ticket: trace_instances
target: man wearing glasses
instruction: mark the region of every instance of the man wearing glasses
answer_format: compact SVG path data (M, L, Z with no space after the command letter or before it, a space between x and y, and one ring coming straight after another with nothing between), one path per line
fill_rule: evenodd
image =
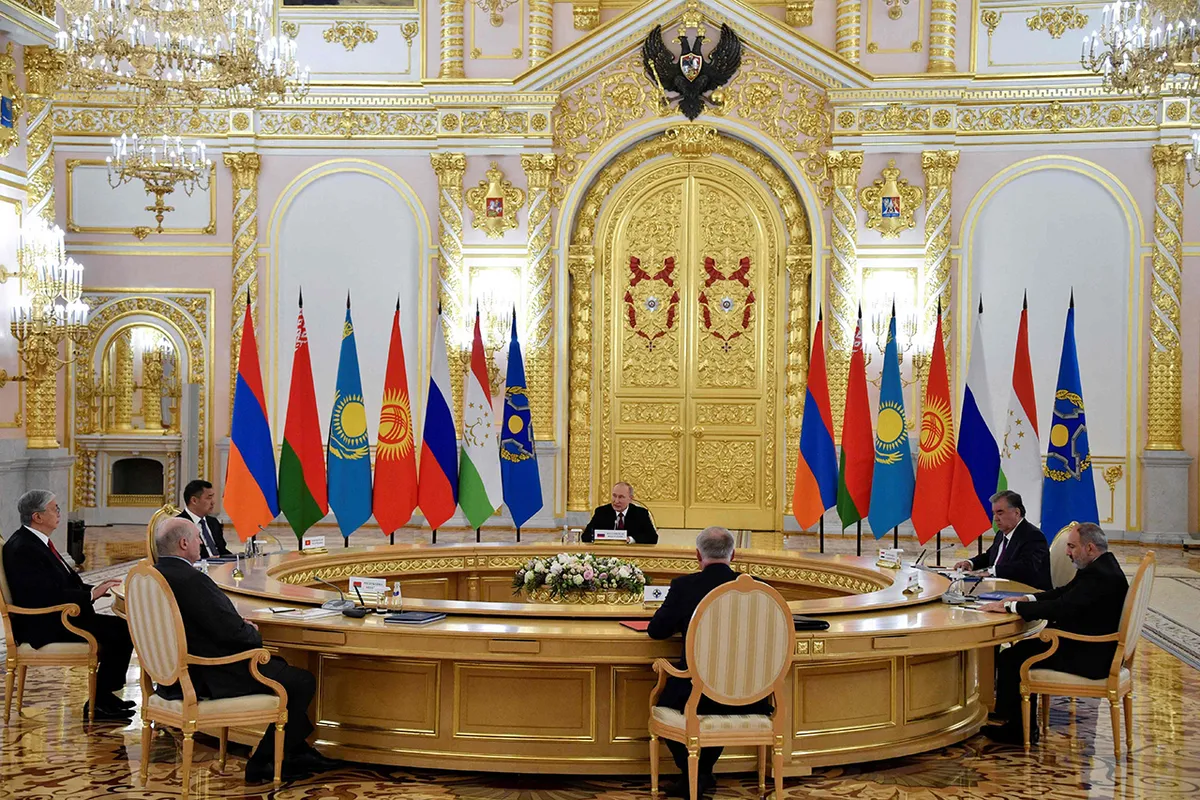
M68 603L78 604L81 613L70 622L95 636L99 649L95 719L124 723L130 719L135 703L119 699L115 694L124 687L133 647L126 622L118 617L96 614L92 604L120 582L119 578L88 586L63 559L50 539L60 521L60 509L54 493L43 490L31 490L19 498L18 509L22 525L3 545L4 566L14 605L30 608L39 608ZM13 616L13 633L18 642L39 649L54 642L77 642L82 640L64 627L59 614L47 614L33 617L22 615Z

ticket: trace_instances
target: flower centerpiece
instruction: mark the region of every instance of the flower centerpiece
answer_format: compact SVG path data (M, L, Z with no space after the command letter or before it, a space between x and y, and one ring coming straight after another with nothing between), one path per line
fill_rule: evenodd
M641 569L634 563L613 557L597 556L591 553L577 554L562 553L555 556L531 559L515 573L512 584L515 594L525 593L528 598L536 602L602 604L630 604L641 602L646 579Z

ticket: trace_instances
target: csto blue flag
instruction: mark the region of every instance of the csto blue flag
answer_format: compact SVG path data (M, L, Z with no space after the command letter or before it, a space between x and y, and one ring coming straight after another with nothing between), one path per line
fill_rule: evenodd
M508 508L518 529L543 507L543 502L533 436L531 413L522 354L518 340L514 307L514 314L508 359L502 428L500 442L500 467L504 502Z
M328 499L330 508L334 511L342 535L347 538L370 518L372 511L372 489L369 441L361 380L348 294L347 304L327 450Z
M1099 523L1097 500L1092 470L1074 329L1074 302L1072 293L1066 324L1059 372L1053 404L1053 413L1050 430L1050 443L1044 472L1041 528L1048 539L1053 540L1054 536L1071 524L1085 522Z
M892 528L910 519L915 487L915 476L907 429L897 350L895 310L893 306L883 365L875 440L875 457L868 519L872 532L878 540Z

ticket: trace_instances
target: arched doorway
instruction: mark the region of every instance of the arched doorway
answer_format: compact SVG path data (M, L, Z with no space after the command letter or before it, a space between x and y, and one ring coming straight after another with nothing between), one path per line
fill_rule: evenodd
M572 259L578 261L582 237L588 238L595 276L590 287L581 287L578 269L572 307L579 308L581 289L592 294L589 337L572 330L572 387L579 387L577 339L589 339L593 360L585 409L578 408L581 393L573 391L569 475L582 478L578 459L587 458L590 495L602 502L614 480L628 480L662 527L699 527L716 523L743 529L778 529L783 508L785 373L789 390L795 372L802 387L804 363L791 367L783 323L807 341L809 264L807 220L794 189L769 158L742 142L698 125L643 142L620 156L596 182L577 223ZM583 451L576 436L581 416L588 418L588 451ZM794 265L793 287L802 290L788 295L785 278Z

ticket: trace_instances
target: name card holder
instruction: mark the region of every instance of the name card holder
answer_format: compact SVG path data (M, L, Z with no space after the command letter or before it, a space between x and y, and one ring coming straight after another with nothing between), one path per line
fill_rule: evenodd
M666 598L670 588L669 586L650 586L648 585L644 587L643 607L654 607L662 605Z
M306 555L322 554L328 552L325 546L325 536L306 536L302 538L300 553Z
M602 530L598 529L593 531L594 543L619 544L626 544L628 533L623 530Z
M901 566L902 549L880 549L878 559L876 563L877 566L890 569L899 569Z

